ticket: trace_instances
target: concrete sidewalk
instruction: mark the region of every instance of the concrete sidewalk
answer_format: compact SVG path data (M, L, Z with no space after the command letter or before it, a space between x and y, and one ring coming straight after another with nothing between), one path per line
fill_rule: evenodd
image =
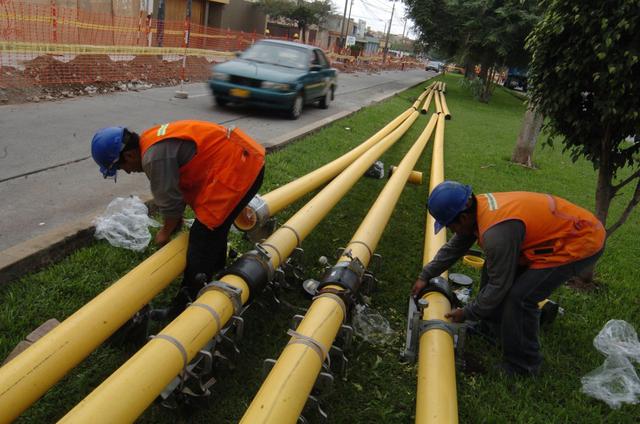
M0 252L0 284L14 280L27 273L35 271L59 260L76 250L92 243L94 230L92 222L95 217L104 211L100 208L75 219L71 222L64 222L49 231L10 247ZM269 139L268 143L263 143L268 151L279 148L289 143L321 128L337 120L350 115L363 108L391 97L426 80L432 74L427 74L423 73L413 75L413 78L405 78L400 86L391 90L381 90L377 93L368 97L368 102L335 109L334 113L313 119L308 122L281 135ZM118 181L118 188L136 192L144 201L148 202L152 200L149 194L144 194L139 191L140 186L146 186L146 180L143 175L138 175L133 178L129 175L123 185ZM118 195L115 191L110 193L113 188L106 187L100 195L106 198L112 198ZM82 166L94 168L93 161L85 160ZM14 208L27 207L33 207L33 205L22 205L16 204ZM40 176L45 179L53 177L49 176ZM97 193L85 193L90 196ZM47 205L35 205L40 208ZM79 197L85 194L79 192ZM56 170L61 173L65 170Z

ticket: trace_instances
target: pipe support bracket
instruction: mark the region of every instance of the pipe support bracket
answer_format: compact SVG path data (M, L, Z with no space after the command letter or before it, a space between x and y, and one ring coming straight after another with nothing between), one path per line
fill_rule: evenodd
M198 294L198 298L206 292L211 290L218 291L222 293L230 299L233 305L234 309L234 315L239 316L242 311L242 301L241 299L242 289L228 284L222 281L213 281L203 287Z
M321 361L324 362L325 358L328 358L328 354L329 350L320 342L313 338L302 334L295 331L296 330L288 329L287 334L293 337L287 344L303 344L313 349L318 355Z
M435 319L433 320L421 320L419 328L419 338L426 332L435 329L444 330L452 337L457 334L461 327L465 326L465 324L450 323L442 320Z
M157 335L152 335L148 338L152 340L155 339L161 339L169 342L177 348L181 354L183 361L183 370L185 370L188 364L188 356L186 348L182 344L182 343L172 336L165 334L159 334Z
M216 322L218 330L222 328L220 315L210 306L206 304L195 302L197 303L192 303L187 306L194 307L199 307L204 309L208 311L212 316Z
M333 300L339 305L342 310L343 314L343 323L346 319L347 315L347 308L343 299L341 296L335 293L331 292L326 292L319 294L312 299L315 300L324 297L329 298Z

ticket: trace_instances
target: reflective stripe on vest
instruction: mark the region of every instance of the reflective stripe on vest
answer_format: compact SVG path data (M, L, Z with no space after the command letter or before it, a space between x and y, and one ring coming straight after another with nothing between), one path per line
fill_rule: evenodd
M526 192L508 192L504 193L488 193L478 195L478 239L481 246L485 232L498 223L510 220L520 220L525 226L525 237L521 246L520 264L533 268L546 268L558 266L589 257L599 251L604 244L606 233L600 221L590 212L561 198L546 194Z
M224 222L251 186L264 164L265 149L247 135L238 129L228 130L222 126L207 122L190 120L172 122L147 129L140 137L141 158L149 148L156 143L166 139L179 139L193 141L196 145L196 153L191 160L180 168L180 189L185 201L193 210L198 220L209 228L215 228Z

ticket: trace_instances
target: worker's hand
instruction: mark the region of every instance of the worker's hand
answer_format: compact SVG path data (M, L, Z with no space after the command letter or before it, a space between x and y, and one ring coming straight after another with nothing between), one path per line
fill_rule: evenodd
M412 288L411 295L414 297L418 296L422 290L427 284L427 282L419 278L418 278L414 284Z
M161 247L167 244L170 240L171 233L168 230L167 232L163 226L158 232L155 237L155 244Z
M164 217L164 223L162 227L156 235L155 239L155 243L160 247L166 245L170 240L172 235L179 231L181 228L183 221L181 216L177 217Z
M445 313L445 318L450 318L452 322L457 323L465 322L464 321L465 319L464 314L464 310L460 308L456 308L450 312L446 314Z

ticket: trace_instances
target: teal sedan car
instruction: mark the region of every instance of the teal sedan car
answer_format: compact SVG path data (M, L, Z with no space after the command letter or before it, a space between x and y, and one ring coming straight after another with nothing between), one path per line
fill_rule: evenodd
M216 102L219 106L223 107L230 103L277 109L285 111L291 119L296 119L301 115L304 105L317 102L320 108L328 108L337 87L337 71L331 67L323 51L316 47L297 43L272 40L261 40L232 60L214 66L209 84Z

